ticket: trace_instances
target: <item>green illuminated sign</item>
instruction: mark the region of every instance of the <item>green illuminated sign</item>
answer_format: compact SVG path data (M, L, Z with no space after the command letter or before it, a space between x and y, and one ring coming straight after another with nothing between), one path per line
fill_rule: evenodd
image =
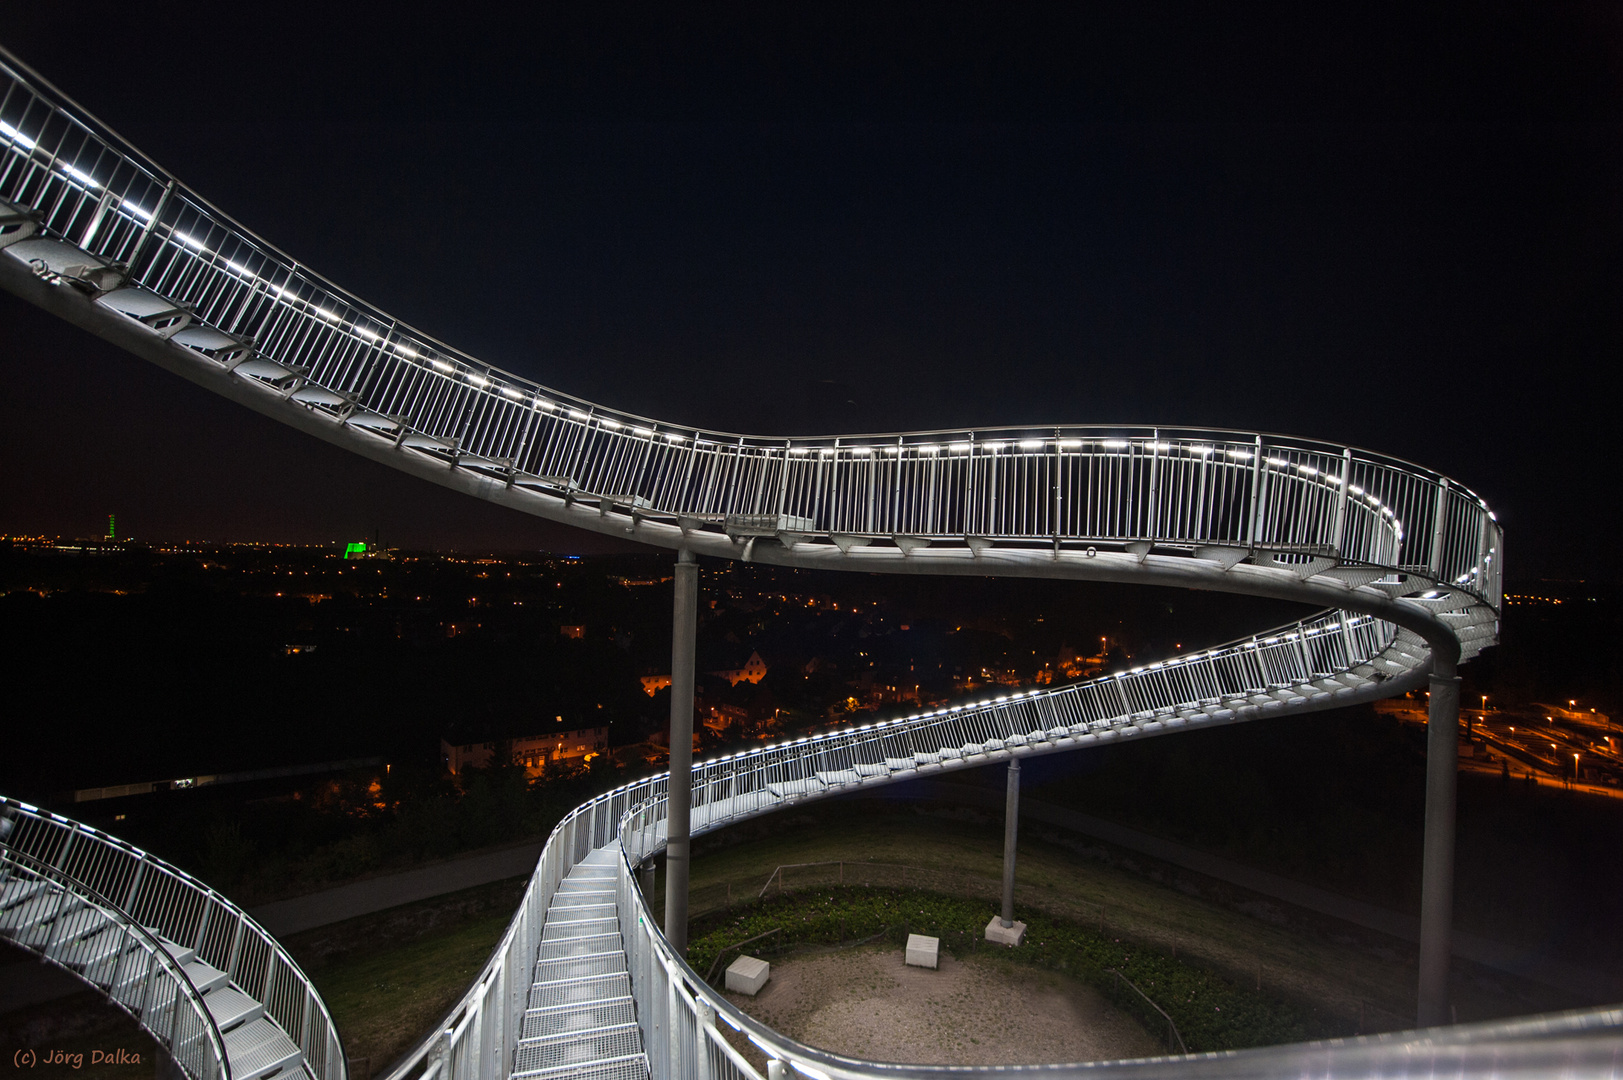
M352 542L347 544L344 556L347 559L354 555L364 554L367 550L365 542Z

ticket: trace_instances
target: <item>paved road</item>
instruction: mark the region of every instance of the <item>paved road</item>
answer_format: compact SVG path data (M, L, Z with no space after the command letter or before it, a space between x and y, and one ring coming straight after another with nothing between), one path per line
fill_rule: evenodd
M334 888L271 903L250 910L250 914L275 936L288 935L406 904L500 880L527 875L534 871L543 845L538 841L512 847L479 853L397 873L365 879Z

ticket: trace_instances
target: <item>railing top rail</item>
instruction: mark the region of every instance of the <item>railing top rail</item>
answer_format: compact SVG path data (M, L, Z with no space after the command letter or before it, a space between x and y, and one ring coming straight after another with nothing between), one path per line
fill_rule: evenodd
M490 953L486 962L465 993L429 1032L379 1076L387 1080L404 1076L426 1059L440 1038L465 1027L473 1010L491 981L500 976L503 959L519 929L519 920L516 915ZM530 902L546 867L546 854L573 822L633 785L626 785L590 799L573 809L552 829L543 847L543 854L531 874L516 910L521 913ZM433 1074L425 1074L425 1080Z
M43 824L89 838L124 855L143 861L154 869L183 883L191 889L226 903L227 899L210 885L185 871L119 837L93 826L15 798L0 795L0 810L8 809ZM253 919L244 912L244 916L251 924Z
M785 449L793 445L817 447L860 443L912 445L904 440L938 440L966 436L983 441L1000 436L1016 441L1021 435L1058 438L1085 432L1105 436L1127 433L1152 440L1211 440L1245 443L1261 439L1269 446L1287 446L1337 456L1349 450L1362 462L1396 469L1434 481L1448 479L1451 486L1482 502L1472 489L1430 468L1396 456L1353 445L1266 431L1171 424L1035 423L953 427L910 431L772 436L737 432L659 419L601 405L479 359L382 310L288 254L206 199L0 44L0 67L42 96L53 99L66 117L152 177L172 182L195 207L265 255L279 260L284 268L371 319L486 374L587 410L591 416L613 419L622 423L693 432L693 438L763 449Z
M377 454L380 435L402 453L391 462L410 471L433 467L413 454L442 455L453 468L437 480L465 488L469 470L493 470L508 482L475 492L545 516L586 524L570 512L577 491L597 502L606 532L611 511L627 513L642 540L749 559L754 545L726 548L746 534L817 538L787 561L849 569L950 569L953 552L929 551L904 562L875 561L894 537L910 555L924 544L961 539L978 557L988 544L1007 552L1048 544L1162 544L1161 558L1204 545L1245 549L1253 565L1279 569L1297 558L1398 571L1400 583L1430 580L1496 609L1502 576L1501 531L1485 501L1464 485L1404 459L1322 440L1236 429L1144 424L1000 425L861 435L756 436L665 422L593 403L479 361L413 328L316 274L198 196L22 63L4 54L13 89L0 105L4 198L34 209L43 237L67 243L59 258L129 259L126 279L193 313L205 338L235 341L235 360L170 343L161 362L218 360L210 377L268 379L280 388L282 419L308 427L303 401L364 453ZM92 286L77 262L56 269L36 253L35 273ZM997 573L1032 573L1036 563L1001 560ZM1083 567L1056 559L1053 575L1086 576ZM68 140L58 116L87 135ZM135 192L122 162L144 176ZM1156 573L1178 581L1183 571L1157 565ZM1212 580L1221 587L1246 577L1238 574ZM1102 577L1109 558L1086 569ZM842 558L823 557L830 542Z
M189 890L230 910L233 917L239 919L246 928L273 945L277 941L254 917L206 882L165 860L101 829L20 800L0 795L0 809L23 815L42 824L86 837L121 855L141 862L151 869L183 885ZM309 981L297 964L277 945L286 962L305 982ZM0 846L7 842L0 838Z
M0 816L29 820L45 828L87 839L115 855L139 864L176 883L229 916L272 951L281 965L304 987L324 1023L324 1030L339 1048L338 1078L347 1076L347 1067L342 1058L342 1044L329 1010L308 976L280 942L246 911L205 882L155 855L98 828L15 798L0 795ZM21 856L34 857L32 853L18 848L15 843L16 829L12 828L8 835L0 835L0 848ZM95 897L97 903L122 912L122 907L111 899L92 892L88 883L80 883L88 896ZM308 1053L312 1047L303 1045L298 1032L287 1032ZM139 928L144 936L151 936L144 926Z
M1163 669L1159 662L1140 669L1054 689L1022 690L988 696L986 700L873 722L847 725L836 729L698 761L691 766L697 782L707 777L710 771L723 766L734 776L768 767L787 753L818 750L843 741L851 743L961 720L980 711L994 710L1006 705L1079 693L1086 687ZM573 823L600 810L621 809L613 831L621 838L626 858L634 857L624 839L631 824L648 808L664 809L667 775L659 773L617 786L576 807L551 831L543 852L555 851ZM390 1078L404 1077L425 1060L438 1038L464 1025L492 979L498 977L500 964L519 925L515 919L466 993L439 1024L386 1074ZM1331 620L1320 615L1192 653L1179 662L1215 661L1273 637L1285 636L1331 625ZM713 1002L719 1010L766 1038L770 1029L761 1027L723 1000ZM545 853L532 874L519 910L523 910L546 869ZM683 965L698 986L704 982ZM642 916L652 920L651 911Z
M112 917L124 934L139 939L145 951L184 995L192 1011L207 1032L211 1049L222 1080L231 1080L232 1075L223 1035L212 1013L203 1002L203 996L181 963L166 949L155 933L142 924L114 900L99 893L90 884L68 870L53 865L30 852L19 850L9 844L6 836L0 836L0 863L9 861L42 878L62 885ZM19 806L14 801L0 798L0 811L9 806Z

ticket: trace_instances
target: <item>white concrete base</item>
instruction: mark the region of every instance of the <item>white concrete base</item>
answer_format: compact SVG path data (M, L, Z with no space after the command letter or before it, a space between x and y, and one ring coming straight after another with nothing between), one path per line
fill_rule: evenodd
M907 965L937 969L939 964L939 938L913 934L909 934L906 945L905 961Z
M762 959L741 955L727 968L725 975L725 986L727 990L754 996L760 991L770 977L770 964Z
M1027 927L1024 922L1016 920L1011 927L1003 927L1000 916L995 915L987 925L985 931L985 940L1012 947L1021 945Z

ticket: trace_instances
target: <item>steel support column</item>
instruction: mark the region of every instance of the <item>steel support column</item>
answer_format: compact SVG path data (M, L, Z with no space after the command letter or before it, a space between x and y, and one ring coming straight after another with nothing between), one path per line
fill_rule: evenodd
M1014 893L1020 788L1020 761L1016 758L1010 761L1007 770L1001 925L1005 928L1013 928Z
M1460 681L1453 663L1434 656L1428 712L1427 771L1419 960L1418 1023L1421 1028L1449 1024L1449 985L1455 828L1458 725Z
M667 813L665 936L678 956L686 954L689 877L693 712L695 669L698 569L694 554L683 548L675 565L674 584L670 744Z

